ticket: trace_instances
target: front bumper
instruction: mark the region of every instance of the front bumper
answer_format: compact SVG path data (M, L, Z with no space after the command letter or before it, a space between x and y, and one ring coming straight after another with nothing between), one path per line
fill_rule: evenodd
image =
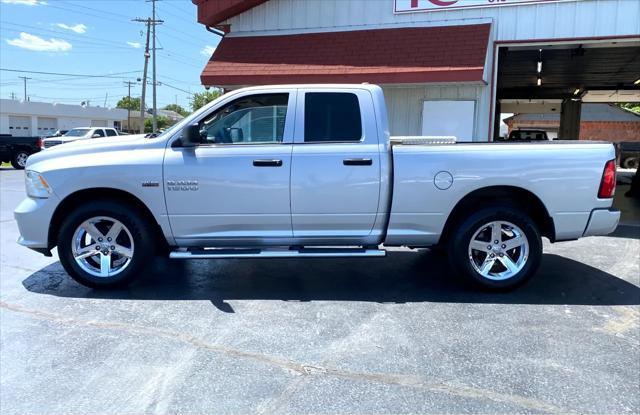
M14 211L14 215L20 232L19 244L37 251L43 253L50 248L49 243L49 229L52 218L59 201L57 197L52 194L49 198L43 199L25 198Z
M584 237L589 236L606 235L612 233L616 228L620 220L621 212L615 209L597 209L592 211L587 225L583 234Z

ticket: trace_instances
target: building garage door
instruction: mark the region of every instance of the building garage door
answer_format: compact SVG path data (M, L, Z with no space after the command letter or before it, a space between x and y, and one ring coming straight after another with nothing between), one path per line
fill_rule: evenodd
M30 117L22 116L9 116L9 133L15 136L31 136L31 121Z
M40 136L45 136L53 134L57 129L57 119L55 118L38 117L37 122L37 130L38 128L37 135Z
M105 120L92 120L91 122L91 126L94 127L107 127L107 121Z

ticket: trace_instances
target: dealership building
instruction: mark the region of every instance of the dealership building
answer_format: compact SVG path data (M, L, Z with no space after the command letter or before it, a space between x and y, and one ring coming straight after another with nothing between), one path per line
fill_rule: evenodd
M374 83L383 86L388 107L391 135L452 135L463 141L486 141L498 137L502 113L560 114L558 137L568 139L580 137L581 103L640 102L640 1L636 0L223 0L192 0L198 8L198 20L215 36L224 36L200 76L203 85L233 89L250 85L294 83Z
M122 123L127 117L127 110L115 108L95 107L84 105L75 105L6 99L0 99L0 134L10 134L14 136L45 136L53 133L58 130L67 130L77 127L109 127L121 129Z

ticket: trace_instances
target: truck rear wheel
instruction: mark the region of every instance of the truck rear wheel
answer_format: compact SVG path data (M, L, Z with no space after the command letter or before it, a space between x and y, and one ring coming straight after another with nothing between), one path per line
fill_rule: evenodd
M79 207L70 213L61 226L57 243L60 260L67 273L80 284L93 288L110 288L121 287L127 284L142 271L145 264L155 253L155 243L151 226L139 212L123 203L108 201L97 201Z
M455 272L483 288L499 291L513 289L523 284L533 276L540 265L542 254L541 236L534 221L527 215L512 207L504 205L494 205L482 209L459 223L450 239L450 265Z

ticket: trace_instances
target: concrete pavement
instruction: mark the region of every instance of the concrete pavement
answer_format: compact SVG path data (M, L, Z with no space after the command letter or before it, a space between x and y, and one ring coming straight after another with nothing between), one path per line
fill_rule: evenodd
M554 245L546 244L542 268L531 283L510 294L476 293L448 276L443 259L432 253L396 250L383 259L287 260L150 261L149 271L129 289L109 292L90 290L71 281L55 258L47 258L16 245L17 228L11 212L24 196L22 172L0 170L0 409L3 414L48 413L214 413L219 414L270 413L565 413L640 413L640 229L628 225L611 237L595 237Z

